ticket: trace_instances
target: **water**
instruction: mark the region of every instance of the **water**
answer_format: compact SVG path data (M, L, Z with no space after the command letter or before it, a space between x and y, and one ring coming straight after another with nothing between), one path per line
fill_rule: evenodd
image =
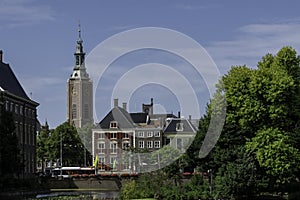
M53 192L45 194L38 194L35 198L31 198L27 200L37 200L35 199L44 200L44 199L51 200L117 200L119 195L119 192L115 191L109 191L105 192Z

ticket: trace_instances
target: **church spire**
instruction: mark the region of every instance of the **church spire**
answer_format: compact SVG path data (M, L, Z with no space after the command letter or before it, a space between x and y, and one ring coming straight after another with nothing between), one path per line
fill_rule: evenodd
M79 21L78 28L78 37L77 41L76 52L74 53L75 59L75 65L74 69L85 68L84 65L85 53L83 51L83 44L82 46L83 41L81 37L81 28L80 23Z
M78 37L77 44L80 44L78 43L82 44L83 40L82 42L81 33L81 29L80 20L78 23Z

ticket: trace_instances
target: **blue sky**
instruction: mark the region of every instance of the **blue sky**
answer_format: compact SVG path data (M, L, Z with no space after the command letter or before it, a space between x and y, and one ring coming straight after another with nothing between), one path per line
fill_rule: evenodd
M178 31L192 38L204 47L218 67L222 75L229 70L231 65L241 65L245 64L251 67L255 67L260 58L267 53L275 53L282 47L288 45L293 47L300 53L300 2L296 0L278 1L242 1L238 0L216 1L212 0L186 1L157 1L134 0L120 1L103 1L95 0L91 1L63 0L42 1L34 0L0 0L0 47L4 52L4 62L9 63L28 94L32 93L32 98L41 104L38 108L38 117L42 124L47 119L52 129L66 120L66 84L74 64L74 53L77 39L78 19L81 24L84 49L87 55L100 43L115 34L131 29L145 27L162 27ZM146 50L124 56L115 62L103 80L104 87L98 87L96 95L96 107L98 119L102 118L109 110L111 105L111 90L122 74L139 64L154 62L172 65L180 71L187 63L165 52ZM142 86L134 92L129 102L130 111L140 111L142 102L148 103L153 96L159 111L163 110L176 113L180 108L175 93L156 84ZM201 102L200 109L202 114L209 97L208 92L199 90L197 79L191 70L185 74L195 90L197 98Z

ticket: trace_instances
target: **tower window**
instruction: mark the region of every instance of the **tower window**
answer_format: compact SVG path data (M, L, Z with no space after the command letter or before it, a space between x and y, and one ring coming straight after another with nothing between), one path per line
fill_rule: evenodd
M84 104L84 118L87 118L85 119L89 118L89 105L88 104Z
M76 104L73 104L72 107L72 119L78 118L77 117L77 108Z
M79 65L79 56L76 56L76 65Z

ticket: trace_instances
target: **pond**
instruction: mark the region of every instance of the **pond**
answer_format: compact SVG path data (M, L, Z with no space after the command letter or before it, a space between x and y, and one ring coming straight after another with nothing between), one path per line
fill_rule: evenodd
M105 192L54 192L43 194L39 194L35 197L27 198L24 199L28 200L38 200L36 199L43 200L117 200L119 195L119 192L115 191L107 191Z

